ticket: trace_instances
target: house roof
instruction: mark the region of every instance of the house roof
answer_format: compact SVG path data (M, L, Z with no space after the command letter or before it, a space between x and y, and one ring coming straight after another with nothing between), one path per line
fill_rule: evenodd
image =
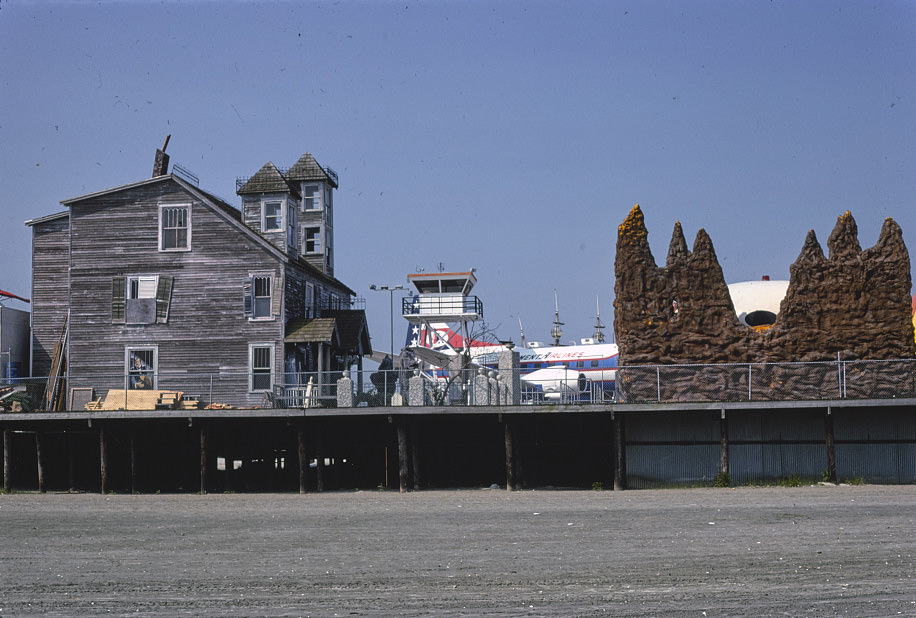
M329 182L334 188L338 188L337 175L328 169L322 167L310 153L306 151L299 159L289 170L286 175L286 178L291 181L307 181L312 180Z
M287 180L276 166L272 162L268 162L237 191L238 194L281 192L286 193L293 192L298 193Z
M173 174L169 174L122 185L67 199L59 202L63 205L69 207L78 202L122 191L130 190L154 183L173 181L188 192L197 196L227 218L234 225L256 240L267 250L286 262L306 271L316 278L340 287L348 294L355 295L354 291L337 279L326 274L316 267L310 264L302 257L295 259L281 251L255 230L244 224L240 210L217 196L189 183L182 178ZM69 211L65 211L41 217L25 222L28 227L57 219L69 217ZM290 190L287 185L286 191Z
M69 218L69 210L60 212L44 216L29 220L25 222L25 225L30 227L39 224L63 218Z

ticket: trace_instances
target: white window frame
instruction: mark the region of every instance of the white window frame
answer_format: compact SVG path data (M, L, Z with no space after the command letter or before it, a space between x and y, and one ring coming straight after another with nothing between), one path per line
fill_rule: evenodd
M158 359L159 345L137 345L135 346L125 346L124 358L125 378L125 382L124 386L125 390L138 390L133 387L131 373L131 354L135 352L143 352L152 351L152 366L145 370L152 373L152 381L151 385L147 390L158 388Z
M262 233L284 231L286 218L285 205L285 200L282 198L276 198L272 199L264 198L261 202L261 229ZM279 219L276 227L267 228L267 223L268 217L266 211L268 204L273 204L275 203L279 205L279 211L277 217ZM276 217L269 217L272 219Z
M134 275L126 277L125 300L148 299L156 299L159 279L159 275Z
M325 244L323 236L324 232L324 226L319 225L317 226L303 226L303 239L302 250L304 254L311 255L320 255L324 252L322 248ZM318 230L317 234L314 239L317 247L309 251L309 230Z
M269 320L274 318L272 309L273 305L274 281L275 274L271 273L251 273L251 320ZM257 296L257 279L266 279L268 296ZM266 315L259 315L257 300L259 298L266 298L267 311Z
M308 181L301 184L302 202L302 212L318 212L324 209L324 190L322 182ZM315 186L315 194L311 197L307 197L305 188ZM314 200L313 204L317 204L317 207L312 208L306 207L310 202L307 200Z
M276 347L274 343L270 342L260 342L256 343L249 343L248 350L248 389L249 393L262 392L272 390L275 379L275 361ZM255 374L255 349L269 349L270 382L267 388L254 388ZM256 375L267 375L263 372Z
M192 225L192 209L190 203L177 203L175 204L159 204L159 211L158 236L158 250L161 252L178 252L191 250ZM184 246L172 247L164 248L165 236L163 232L166 216L166 210L170 209L184 209L186 212L186 242ZM170 228L174 230L179 228Z

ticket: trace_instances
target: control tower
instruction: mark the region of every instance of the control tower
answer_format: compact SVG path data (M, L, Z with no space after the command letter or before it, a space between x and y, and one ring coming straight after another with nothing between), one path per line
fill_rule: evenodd
M469 342L468 331L468 323L480 320L483 316L483 305L478 297L469 295L477 280L473 272L460 272L456 273L421 273L407 275L408 282L416 290L415 294L402 298L402 315L410 324L424 327L415 331L423 334L417 345L428 347L438 347L444 344L449 347L465 348L465 342ZM462 341L442 341L435 325L443 323L458 324L462 337ZM438 336L440 341L434 340Z

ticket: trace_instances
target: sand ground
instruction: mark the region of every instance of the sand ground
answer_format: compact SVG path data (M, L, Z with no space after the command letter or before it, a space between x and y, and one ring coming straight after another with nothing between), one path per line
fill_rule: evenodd
M299 495L281 494L167 495L25 494L0 495L0 618L10 616L655 616L916 616L916 486L817 486L797 488L698 489L624 492L540 490L509 493L493 489L426 491L407 494L366 491Z

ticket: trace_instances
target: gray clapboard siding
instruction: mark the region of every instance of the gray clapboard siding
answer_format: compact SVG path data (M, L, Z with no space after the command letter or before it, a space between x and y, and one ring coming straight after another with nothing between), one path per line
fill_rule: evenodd
M42 302L33 309L37 371L46 373L50 365L48 357L60 333L63 318L70 310L69 387L123 388L126 347L155 347L158 351L158 371L163 381L167 374L213 374L221 377L220 391L233 393L234 400L220 402L240 406L261 405L262 393L248 393L249 344L271 344L274 348L274 374L283 376L285 321L305 316L305 284L315 284L317 302L332 292L347 300L352 293L343 283L280 251L242 222L243 216L237 210L171 177L167 176L69 200L70 215L34 224L33 288ZM190 251L158 251L160 205L190 205ZM159 276L155 303L150 305L143 324L131 324L125 306L127 276ZM252 274L271 274L275 288L270 319L250 319L245 313L244 293ZM160 388L176 388L159 383Z
M69 223L67 216L32 225L32 271L44 273L42 277L33 277L31 297L32 331L32 376L45 376L49 373L51 365L51 355L60 336L67 314Z

